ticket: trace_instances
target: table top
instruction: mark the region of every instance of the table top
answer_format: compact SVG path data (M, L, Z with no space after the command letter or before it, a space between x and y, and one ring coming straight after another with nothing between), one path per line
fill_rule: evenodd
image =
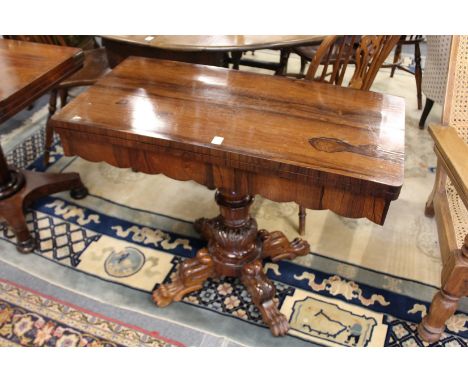
M323 35L153 35L149 36L145 35L107 35L102 37L106 39L133 44L148 46L161 49L179 51L229 51L274 48L281 48L319 42L323 39Z
M288 176L304 177L311 181L320 180L330 174L336 174L342 183L357 179L378 188L386 197L397 198L403 182L405 109L404 98L289 78L170 61L130 57L56 114L51 120L54 127L107 137L182 150L203 155L207 158L222 157L232 166L248 165L262 171ZM221 144L212 143L220 140L222 136Z
M49 90L49 89L82 66L83 56L80 49L12 40L0 39L0 123L7 119Z

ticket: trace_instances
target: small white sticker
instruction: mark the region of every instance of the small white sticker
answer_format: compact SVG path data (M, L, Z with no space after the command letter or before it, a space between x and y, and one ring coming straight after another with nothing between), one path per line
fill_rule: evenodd
M72 117L72 120L81 120L81 117L77 115L76 115Z
M148 42L152 41L154 38L154 36L147 36L144 40Z
M221 145L224 139L223 137L215 136L212 140L211 142L212 144Z

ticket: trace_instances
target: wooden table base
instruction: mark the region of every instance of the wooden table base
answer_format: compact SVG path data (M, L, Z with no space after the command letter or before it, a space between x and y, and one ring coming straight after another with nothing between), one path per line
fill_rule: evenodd
M275 287L263 271L262 259L268 258L275 262L284 259L291 259L308 254L310 249L309 244L304 240L297 238L290 242L282 232L277 231L269 233L265 230L258 230L256 220L249 216L249 209L254 197L247 195L241 195L223 190L218 190L215 199L220 208L220 215L212 219L200 219L195 222L195 226L203 238L208 241L208 246L199 250L195 258L186 260L182 263L175 278L171 283L163 284L153 292L153 300L158 306L163 307L174 301L180 301L184 295L202 288L204 281L211 277L222 276L240 277L242 282L251 295L254 303L260 311L264 322L269 326L274 336L281 336L286 334L288 330L288 323L286 317L279 312L277 304L274 300L275 294Z
M87 194L87 189L83 186L78 173L67 173L63 174L45 173L39 173L31 171L19 170L9 167L13 179L22 179L22 187L16 189L14 193L5 191L4 195L0 197L0 215L11 227L17 239L17 248L20 253L28 253L34 250L35 243L27 227L24 212L24 208L29 205L38 198L66 190L72 190L71 195L76 199L84 198Z

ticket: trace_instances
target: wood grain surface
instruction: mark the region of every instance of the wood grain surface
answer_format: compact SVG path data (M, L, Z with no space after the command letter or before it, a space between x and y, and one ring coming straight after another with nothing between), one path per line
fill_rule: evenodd
M9 118L58 83L64 78L73 73L82 65L83 55L81 49L66 47L62 47L12 40L0 39L0 123Z
M194 180L211 188L226 188L249 194L259 194L276 201L296 201L311 209L327 208L348 217L366 217L382 225L390 202L397 198L403 181L404 145L404 100L398 97L285 78L184 63L132 57L126 60L112 72L54 116L51 122L61 136L66 153L94 161L105 161L119 167L129 167L148 173L161 172L174 179ZM211 143L216 136L223 138L221 145Z

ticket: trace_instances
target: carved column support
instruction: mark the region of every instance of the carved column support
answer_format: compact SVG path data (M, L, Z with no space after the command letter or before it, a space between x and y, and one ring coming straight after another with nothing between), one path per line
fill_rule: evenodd
M257 236L257 224L255 219L251 218L249 212L250 207L253 201L253 197L249 195L239 195L234 192L230 192L225 190L220 190L215 194L215 199L220 209L220 215L212 219L200 219L195 222L195 227L200 233L204 239L208 241L208 251L212 255L216 272L223 275L235 277L240 277L242 266L260 257L261 251L261 243Z
M249 209L253 201L253 197L249 195L243 195L223 189L219 189L216 194L215 198L220 210L220 215L211 219L198 219L195 223L195 227L204 239L208 241L207 247L199 251L195 259L186 260L181 264L178 272L172 282L161 286L153 292L153 299L156 304L162 307L167 305L174 301L180 301L184 295L202 288L203 282L208 278L217 275L240 277L242 282L252 296L253 301L260 311L264 321L275 336L281 336L286 334L288 330L288 323L286 317L278 311L278 303L275 299L275 288L272 282L264 275L261 258L269 258L276 262L282 259L291 259L309 253L309 243L297 237L290 243L285 235L278 231L270 233L264 230L258 231L256 221L249 215Z

